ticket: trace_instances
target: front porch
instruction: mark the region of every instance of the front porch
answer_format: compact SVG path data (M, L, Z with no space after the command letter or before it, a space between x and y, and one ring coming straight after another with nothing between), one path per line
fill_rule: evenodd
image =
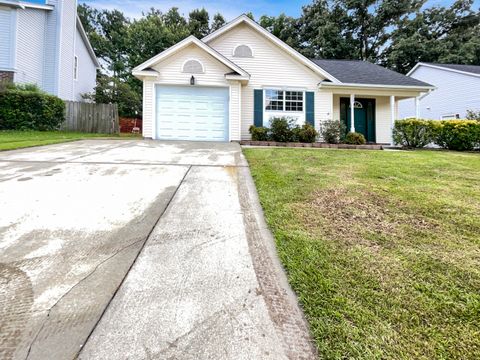
M357 132L363 134L368 143L375 144L393 144L392 131L395 120L398 119L398 101L410 98L414 98L418 104L418 97L423 93L416 89L402 88L378 88L359 85L353 86L326 84L320 84L320 91L332 91L332 119L341 121L346 126L346 130L350 132Z

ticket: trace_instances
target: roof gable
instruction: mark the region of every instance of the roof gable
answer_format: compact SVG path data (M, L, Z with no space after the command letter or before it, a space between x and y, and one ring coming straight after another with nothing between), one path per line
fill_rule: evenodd
M243 77L249 77L249 74L244 70L204 43L192 35L183 40L176 44L150 59L134 68L133 70L134 76L136 73L138 74L153 66L164 59L189 46L193 44L197 46L201 49L209 54L217 60L229 68L234 72L238 74Z
M246 24L287 53L296 60L312 70L313 71L321 75L325 78L335 83L339 83L340 81L323 69L282 41L245 15L241 15L232 21L202 39L203 42L207 43L221 36L241 24Z

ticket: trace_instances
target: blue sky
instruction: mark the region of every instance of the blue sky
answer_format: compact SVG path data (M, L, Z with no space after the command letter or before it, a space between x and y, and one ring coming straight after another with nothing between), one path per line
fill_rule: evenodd
M278 15L283 12L288 15L296 17L300 15L302 6L312 2L309 0L252 0L248 1L236 0L209 0L205 1L191 0L79 0L79 3L86 3L100 9L118 9L124 12L130 18L141 16L142 11L147 11L152 7L165 11L174 6L179 8L181 13L187 15L190 10L197 8L205 7L211 15L218 11L225 17L227 21L231 20L240 14L251 11L257 19L260 15ZM450 5L454 0L429 0L427 5ZM475 5L476 10L480 5L480 0L476 0Z

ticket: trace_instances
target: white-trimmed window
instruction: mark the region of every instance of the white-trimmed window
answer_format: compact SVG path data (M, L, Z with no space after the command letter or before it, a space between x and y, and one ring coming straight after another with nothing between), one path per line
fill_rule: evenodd
M182 70L184 73L197 74L204 73L204 69L202 63L199 61L195 59L191 59L184 62Z
M249 46L245 45L241 44L243 45L239 45L234 49L233 54L234 57L244 58L248 58L253 57L253 53L251 48Z
M78 58L75 54L74 59L74 80L78 80Z
M270 111L302 112L304 108L304 91L298 91L282 90L267 89L265 92L265 110Z

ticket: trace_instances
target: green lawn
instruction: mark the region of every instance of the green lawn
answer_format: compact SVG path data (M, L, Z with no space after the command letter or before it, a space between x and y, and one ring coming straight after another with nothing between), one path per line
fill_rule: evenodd
M35 146L52 144L78 140L92 138L119 138L124 136L101 134L93 134L73 132L53 131L39 132L41 131L0 131L0 150L11 150L15 149Z
M268 223L275 236L279 255L288 273L289 281L298 295L310 325L321 358L338 359L480 359L480 155L438 151L394 152L342 150L272 149L245 149Z

